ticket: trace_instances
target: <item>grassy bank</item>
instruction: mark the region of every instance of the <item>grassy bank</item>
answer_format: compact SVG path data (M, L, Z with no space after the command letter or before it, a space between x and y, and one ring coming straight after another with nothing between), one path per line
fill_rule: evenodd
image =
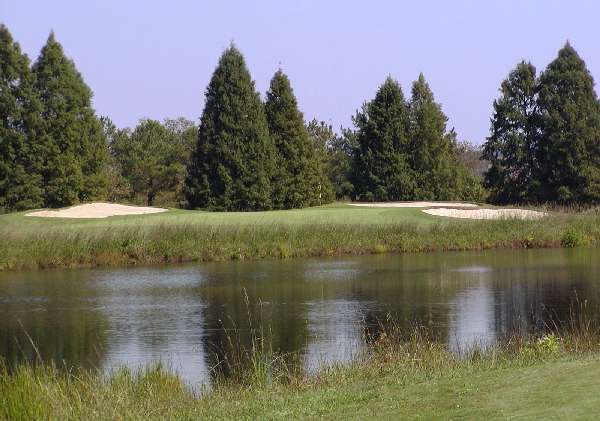
M461 220L426 215L417 209L390 209L358 208L345 205L336 205L302 210L247 213L215 213L176 210L161 214L107 218L99 220L77 220L33 218L18 214L0 215L0 270L123 265L238 259L279 258L396 252L411 252L505 248L531 248L591 245L600 244L600 212L562 213L540 220L509 220L487 221Z
M193 391L176 376L161 368L151 368L138 373L122 370L109 376L86 372L65 373L51 367L22 366L14 372L0 371L0 419L218 419L361 418L372 417L421 419L490 418L531 417L551 419L564 417L575 418L592 418L600 409L600 343L597 335L592 337L574 335L565 337L551 336L528 340L508 340L484 354L476 352L460 357L450 353L443 345L414 336L406 342L390 341L385 335L374 344L370 356L351 365L326 369L313 376L270 370L257 377L256 366L235 382L218 382L211 391ZM272 368L277 359L272 358L268 360Z

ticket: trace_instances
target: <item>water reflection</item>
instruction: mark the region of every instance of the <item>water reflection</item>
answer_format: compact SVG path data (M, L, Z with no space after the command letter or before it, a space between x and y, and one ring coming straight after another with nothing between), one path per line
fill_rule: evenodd
M483 278L476 285L470 286L458 293L449 301L449 314L448 341L450 349L456 352L464 352L476 346L484 349L495 342L497 333L495 326L495 305L494 298L490 283ZM481 275L486 272L476 272Z
M307 303L307 310L306 314L310 344L306 348L304 356L304 366L307 371L313 372L323 365L348 362L354 357L364 351L364 335L361 322L364 314L364 303L354 300L320 300Z
M85 367L96 367L105 359L104 350L109 339L105 333L110 323L97 308L86 285L79 282L82 272L65 272L61 274L59 282L46 282L47 274L23 273L3 274L0 278L0 354L10 366L23 360L34 364L40 362L46 363L53 362L61 366L70 367L74 364Z
M158 361L163 361L173 369L190 379L207 379L209 371L208 363L202 343L205 337L205 302L197 293L197 287L205 281L196 268L184 267L151 269L99 271L93 274L89 282L95 287L101 311L111 322L106 334L111 340L101 367L108 370L125 365L134 368L143 367Z
M423 325L457 352L476 344L487 346L509 331L545 330L550 323L566 324L571 321L571 309L577 309L576 300L585 301L594 318L598 316L600 299L600 250L576 250L502 251L251 262L227 262L175 267L6 273L0 274L0 353L10 365L22 361L36 361L37 349L43 361L53 361L66 366L100 367L106 371L125 364L136 367L162 360L194 383L208 380L212 368L240 343L248 348L254 335L266 335L275 352L300 352L305 370L313 371L323 364L348 361L365 350L367 337L375 337L380 327L392 320L407 332L416 325Z

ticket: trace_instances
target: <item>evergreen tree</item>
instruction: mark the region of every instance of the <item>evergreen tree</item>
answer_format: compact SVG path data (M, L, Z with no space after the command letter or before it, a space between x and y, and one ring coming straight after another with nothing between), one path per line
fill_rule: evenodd
M416 189L415 175L410 166L409 145L409 124L408 111L400 85L389 76L377 92L373 100L363 105L362 110L352 119L357 129L356 136L357 146L354 153L352 177L356 197L360 200L373 201L412 200Z
M265 110L271 136L276 148L276 163L272 181L273 195L273 207L277 209L299 208L321 204L325 187L324 183L322 162L316 155L316 145L310 137L303 120L303 115L298 109L296 100L288 78L282 71L278 70L273 77L270 83L270 88L266 96Z
M531 63L523 61L510 73L507 79L502 82L501 89L501 97L493 102L494 112L492 119L491 134L484 145L483 158L490 162L490 166L485 175L485 185L489 189L491 201L500 204L531 202L536 201L541 180L538 179L537 163L535 157L540 134L542 129L537 102L538 86L535 67Z
M458 186L453 176L455 165L451 140L446 134L446 128L447 118L441 109L440 105L435 102L433 94L422 73L420 73L418 80L413 83L409 108L410 115L411 165L414 171L417 184L414 198L420 200L450 200L456 197L455 190Z
M105 164L107 157L107 147L100 121L96 116L91 103L92 93L72 61L65 56L61 45L56 40L52 32L33 67L33 71L36 77L36 87L42 103L42 114L45 125L45 131L49 138L49 144L46 152L43 175L47 205L52 207L69 205L78 201L92 200L104 196L106 187Z
M537 154L540 165L540 178L543 182L540 199L544 201L577 202L600 202L600 106L594 87L594 82L584 62L568 42L559 52L557 57L540 76L539 97L539 106L543 120L543 132Z
M0 24L0 211L29 209L41 206L43 202L43 191L41 187L41 158L43 154L42 144L44 139L40 117L41 106L34 89L34 79L29 68L29 61L26 55L22 54L18 43L14 42L12 37L6 26Z
M272 205L270 179L273 169L274 147L269 135L264 108L241 53L232 45L222 55L207 89L205 106L200 125L197 144L188 169L185 192L189 206L222 210L255 210L270 209Z
M416 186L413 200L479 200L481 196L481 187L477 176L466 168L459 155L458 143L454 129L447 131L447 117L443 112L440 104L436 103L432 92L422 73L413 84L409 106L410 124L410 135L411 167L415 174Z
M332 127L323 121L318 121L314 119L307 124L307 129L317 148L317 157L321 158L327 180L323 184L328 186L327 190L332 190L327 192L327 202L335 198L340 199L347 199L351 197L353 192L353 187L350 181L350 177L353 149L348 140L348 136L339 136L333 131Z

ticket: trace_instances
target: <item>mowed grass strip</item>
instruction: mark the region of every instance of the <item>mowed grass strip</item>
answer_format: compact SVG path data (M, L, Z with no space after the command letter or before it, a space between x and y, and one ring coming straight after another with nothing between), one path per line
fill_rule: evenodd
M174 210L160 214L114 217L103 219L61 219L28 217L21 213L0 215L0 270L129 265L238 259L279 258L396 252L411 252L505 248L529 248L594 245L600 244L600 213L560 213L540 220L466 220L429 216L418 209L386 208L363 208L337 204L301 210L263 212L228 213Z
M216 399L211 399L209 408L204 409L204 416L233 418L256 417L267 419L299 418L356 419L376 418L381 419L504 419L508 418L539 419L592 419L600 410L600 358L566 359L523 366L509 364L495 368L484 366L448 370L445 374L421 381L413 381L389 375L363 377L358 373L352 373L348 379L341 379L339 384L295 392L273 392L262 395L250 392L242 393L241 397L227 396L228 404L221 403Z

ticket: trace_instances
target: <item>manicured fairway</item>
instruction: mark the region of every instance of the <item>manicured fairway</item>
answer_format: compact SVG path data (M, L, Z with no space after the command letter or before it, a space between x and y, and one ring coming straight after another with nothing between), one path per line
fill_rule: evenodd
M99 227L148 226L175 225L205 226L236 225L266 225L347 224L351 225L362 224L376 225L405 223L426 224L445 219L424 214L420 209L402 208L371 208L350 206L342 203L306 209L258 212L215 212L193 211L174 209L164 213L145 215L118 216L101 219L78 219L26 217L24 212L5 215L0 215L0 230L20 229L29 230L39 230L58 227L71 229Z
M389 374L381 377L362 378L357 375L339 383L300 392L269 393L263 394L247 392L237 396L228 396L226 400L210 399L210 408L204 408L204 414L216 418L227 417L234 418L243 417L269 419L274 418L299 418L358 419L372 418L385 419L502 419L511 418L536 419L594 419L600 411L600 359L595 358L555 361L535 364L527 367L510 366L493 369L449 370L446 374L422 381L407 381Z

